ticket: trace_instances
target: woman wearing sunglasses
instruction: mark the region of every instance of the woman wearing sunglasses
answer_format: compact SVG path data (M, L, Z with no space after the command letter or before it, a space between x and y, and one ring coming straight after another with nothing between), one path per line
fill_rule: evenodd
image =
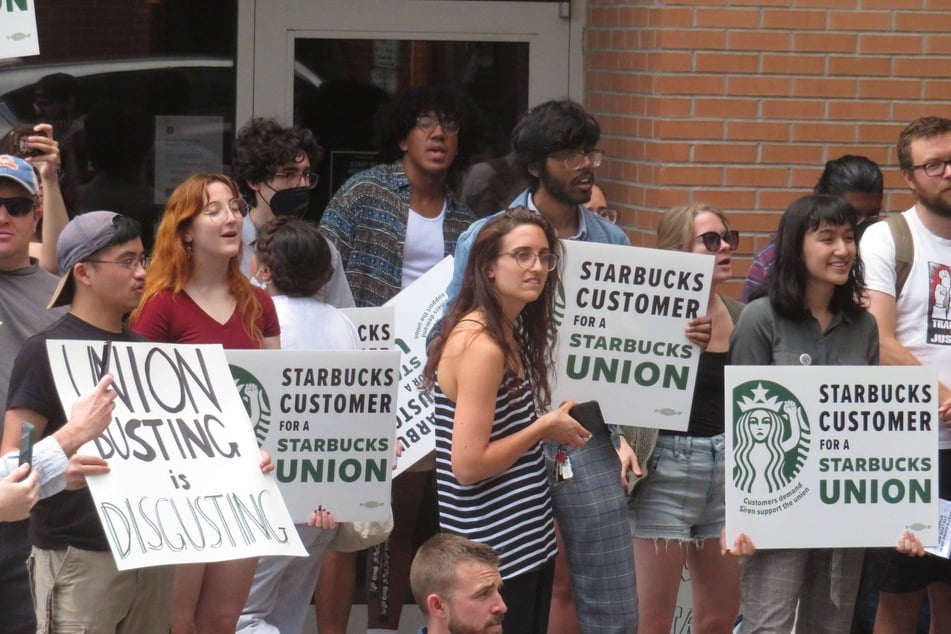
M795 200L782 217L776 238L776 257L762 287L743 313L730 340L730 363L737 365L876 365L879 357L878 331L875 320L860 302L865 288L863 270L855 242L856 216L849 204L837 196L811 195ZM742 570L742 632L790 632L795 621L799 632L834 634L849 631L865 550L857 549L782 549L759 551L746 561ZM770 431L762 430L764 443Z
M687 432L660 431L644 480L636 487L631 508L639 605L639 634L669 634L685 562L690 570L693 596L692 628L696 634L730 632L739 609L739 568L736 558L721 555L719 540L725 522L724 447L724 368L727 362L729 339L742 304L712 291L705 316L688 323L686 337L702 349ZM657 230L658 248L714 255L713 291L731 276L731 258L740 238L721 211L710 206L699 204L673 208L662 215Z
M240 198L236 184L228 176L203 174L189 177L172 192L157 231L153 252L154 260L146 275L145 289L140 306L132 315L133 329L153 341L173 343L219 343L228 349L280 348L280 331L274 303L264 290L254 288L240 270L242 222L249 206ZM213 563L180 565L176 570L173 598L172 633L233 633L247 597L257 563L255 558ZM266 471L273 468L265 458L261 468Z
M505 630L522 634L545 634L547 626L556 551L552 506L541 441L549 438L564 446L580 447L591 434L568 414L571 400L548 412L551 392L548 377L555 333L554 304L558 279L557 268L560 244L550 223L541 215L518 206L491 218L478 233L467 262L460 292L444 317L442 330L431 343L425 374L435 396L436 472L441 530L488 544L501 554L500 571L504 583L501 593L506 604Z

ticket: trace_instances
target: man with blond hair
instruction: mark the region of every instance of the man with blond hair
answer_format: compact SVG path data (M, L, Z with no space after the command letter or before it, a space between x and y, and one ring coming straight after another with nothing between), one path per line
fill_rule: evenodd
M419 607L426 618L426 626L420 629L419 634L485 634L502 632L502 622L507 608L500 594L502 580L499 571L499 558L491 547L460 536L449 534L436 534L420 547L412 563L410 574L410 585Z

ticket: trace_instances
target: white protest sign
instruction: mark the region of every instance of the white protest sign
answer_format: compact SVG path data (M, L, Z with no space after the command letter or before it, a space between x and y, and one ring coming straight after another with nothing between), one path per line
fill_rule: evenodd
M400 354L394 350L370 351L226 350L233 378L244 401L260 444L272 457L279 486L294 522L304 523L318 505L331 511L337 521L380 520L389 517L390 477L394 460L394 418Z
M38 55L39 51L38 33L36 24L35 7L33 0L5 0L0 3L0 49L0 59Z
M452 275L452 257L448 256L384 305L395 308L395 343L402 353L399 394L397 404L397 441L403 445L402 455L397 462L396 476L435 450L434 421L434 401L430 392L424 392L419 389L426 360L426 339L433 325L440 319L446 299L445 290Z
M935 544L938 534L937 429L939 425L937 384L933 372L926 367L834 366L727 366L725 378L726 504L727 543L732 543L739 532L747 533L758 548L895 547L905 527L914 531L923 544Z
M370 350L381 349L391 349L395 348L394 337L395 310L393 306L383 306L379 307L354 307L338 309L349 318L356 328L362 349Z
M87 481L119 571L165 564L209 562L268 555L306 555L273 476L260 472L261 456L248 417L230 375L222 346L114 342L110 370L115 377L116 405L113 421L100 437L81 448L80 453L99 455L109 461L110 473ZM103 342L51 340L46 343L58 394L67 413L79 396L93 389L101 373Z
M555 370L556 381L552 402L598 400L607 423L679 430L687 429L700 349L687 340L685 330L688 320L706 314L714 261L712 256L661 250L563 240L566 252L563 274L564 304L556 309L560 314Z

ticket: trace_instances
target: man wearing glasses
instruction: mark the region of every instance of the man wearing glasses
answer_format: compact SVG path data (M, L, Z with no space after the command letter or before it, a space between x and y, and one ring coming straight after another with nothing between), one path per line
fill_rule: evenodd
M902 214L907 224L903 240L912 240L913 256L904 285L898 290L898 231L893 232L885 221L870 226L862 237L861 246L870 311L878 322L882 365L926 365L933 368L939 381L939 497L943 500L951 499L951 325L947 320L934 317L935 309L946 303L942 279L951 268L951 119L937 117L923 117L910 123L900 134L897 147L902 177L914 196L916 204ZM931 555L915 558L894 551L876 550L869 553L870 577L880 594L875 620L875 632L909 632L915 630L922 593L926 588L931 607L931 632L951 632L951 560Z
M251 207L242 229L242 250L241 271L250 277L250 261L258 228L280 215L302 217L307 210L311 193L318 183L318 176L314 169L324 153L312 133L305 128L285 127L273 119L254 118L241 128L232 146L232 172L242 197ZM354 302L337 249L330 243L333 274L330 280L319 292L318 299L339 308L353 307Z
M77 216L63 230L57 244L58 267L64 273L50 300L49 307L70 305L69 313L25 342L14 363L7 397L2 448L4 453L17 447L22 423L32 422L38 439L53 435L67 424L67 417L56 394L56 389L45 342L64 339L132 341L145 340L127 329L123 317L137 306L142 296L148 260L141 241L139 224L131 218L107 211L95 211ZM31 514L31 584L36 603L37 631L69 629L92 632L156 632L169 630L173 567L163 566L118 572L90 492L85 486L60 492L37 503ZM101 473L104 463L97 456L80 473Z
M610 430L595 434L584 447L566 450L573 474L571 479L552 483L552 503L566 555L580 632L625 634L636 630L638 624L632 538L627 518L626 497L618 474L627 472L629 462L621 463L615 449L623 442L627 457L633 454L612 425ZM512 132L512 143L519 167L530 184L509 206L522 206L542 214L552 223L560 238L628 246L629 239L621 228L586 208L595 183L595 169L600 166L604 155L596 146L600 137L600 125L581 105L566 99L543 103L524 115ZM487 218L472 225L459 240L455 254L453 279L447 290L449 302L457 296L472 244ZM570 602L563 578L565 572L556 568L552 612L558 618L569 618ZM549 443L545 450L549 473L554 473L558 448Z
M320 230L339 249L357 307L381 306L455 250L457 238L476 218L473 212L457 199L446 184L451 170L464 168L481 135L481 118L473 103L461 93L438 86L423 86L404 91L376 115L379 158L385 162L352 176L334 195L321 218ZM369 633L396 631L407 592L414 536L422 540L437 530L432 516L437 508L433 480L434 459L423 460L398 476L392 484L394 529L388 541L374 548L368 557L368 580L376 590L368 598ZM329 587L330 576L322 572L318 587L318 630L332 634L343 633L352 593L339 577L333 589ZM323 570L354 568L343 553L329 553ZM347 611L336 618L327 618L330 611ZM417 523L426 527L417 532Z

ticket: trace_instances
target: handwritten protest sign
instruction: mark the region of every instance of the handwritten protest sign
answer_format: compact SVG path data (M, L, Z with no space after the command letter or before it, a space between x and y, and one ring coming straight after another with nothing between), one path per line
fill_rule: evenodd
M395 348L394 335L395 311L393 306L383 306L379 307L355 307L338 309L349 318L356 328L361 345L361 349L391 349Z
M330 510L338 521L381 520L389 516L390 479L394 458L394 420L400 356L398 351L227 350L226 354L233 376L247 408L259 442L272 457L279 486L294 521L303 524L318 505Z
M914 531L924 545L938 542L937 428L940 424L935 373L926 367L832 366L727 366L725 383L726 413L726 521L728 544L741 532L747 533L758 548L894 547L905 527Z
M8 0L0 3L0 23L3 27L0 31L0 58L24 57L39 54L39 44L36 21L34 0Z
M100 437L84 446L80 452L100 456L109 461L110 473L87 480L118 569L123 570L166 564L208 562L267 555L306 555L273 477L260 472L261 456L248 417L232 380L221 346L114 342L110 370L115 377L116 405L113 421ZM77 398L97 384L101 370L103 342L50 340L46 344L58 393L67 413Z
M714 260L712 256L564 240L566 252L563 274L564 304L557 309L560 315L556 360L556 383L552 403L568 400L598 400L607 423L683 430L687 428L700 350L686 339L685 330L688 320L706 314Z
M397 404L397 441L403 445L402 455L397 461L396 476L435 450L435 444L433 424L435 414L431 394L419 390L426 361L426 338L433 326L441 317L446 298L445 290L452 275L452 257L448 256L384 305L395 308L395 344L402 352L399 394Z

